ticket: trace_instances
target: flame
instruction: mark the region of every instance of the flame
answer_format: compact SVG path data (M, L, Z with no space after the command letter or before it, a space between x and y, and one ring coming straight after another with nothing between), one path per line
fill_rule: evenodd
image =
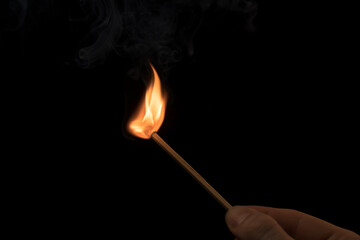
M153 78L151 81L149 86L146 91L145 97L139 107L138 111L134 113L133 117L131 118L127 127L129 132L137 137L147 139L151 138L152 133L157 132L161 126L165 116L166 98L163 93L161 87L161 83L158 75L156 71L152 65L151 66L153 73Z

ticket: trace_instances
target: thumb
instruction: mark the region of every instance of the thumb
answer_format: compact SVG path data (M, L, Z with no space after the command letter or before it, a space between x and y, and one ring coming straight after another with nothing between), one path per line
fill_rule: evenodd
M250 208L240 206L236 206L229 209L225 217L226 223L231 231L238 239L249 240L256 240L260 239L265 240L269 240L273 239L280 240L289 240L293 239L286 233L276 221L276 220L271 217L270 216Z

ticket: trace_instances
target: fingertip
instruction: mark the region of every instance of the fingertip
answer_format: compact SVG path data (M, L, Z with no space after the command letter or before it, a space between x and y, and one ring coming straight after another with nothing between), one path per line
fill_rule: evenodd
M235 228L243 222L246 218L248 216L252 213L252 210L246 207L240 206L234 206L228 210L225 216L225 218L226 222L230 229L234 229Z
M240 239L260 239L264 237L272 237L275 239L292 239L285 232L278 224L274 219L269 216L254 209L242 206L234 206L228 210L226 214L225 219L230 231L234 234L234 236Z

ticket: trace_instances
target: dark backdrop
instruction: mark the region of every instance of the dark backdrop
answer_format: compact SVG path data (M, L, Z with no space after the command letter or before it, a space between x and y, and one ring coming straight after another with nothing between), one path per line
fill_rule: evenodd
M235 11L211 9L205 13L193 39L193 53L189 56L184 51L165 69L157 57L143 55L154 62L170 95L165 120L159 134L233 205L261 205L301 210L348 229L359 231L358 208L358 172L356 162L359 158L355 137L355 96L351 85L346 82L349 65L345 60L343 46L334 44L334 34L346 37L341 27L336 27L337 19L323 11L296 3L274 3L258 1L257 16L254 20L255 30L245 23L243 15ZM224 222L225 210L202 189L197 183L151 140L134 139L123 133L126 120L144 91L145 85L142 77L145 61L110 52L103 62L85 68L76 61L76 54L85 31L80 23L68 21L69 8L63 6L22 28L2 32L1 45L2 52L3 116L7 123L3 128L8 133L5 148L10 152L4 156L6 179L3 184L10 190L5 194L9 202L10 216L8 221L24 226L14 232L45 236L83 236L147 238L167 239L171 238L196 239L233 239Z

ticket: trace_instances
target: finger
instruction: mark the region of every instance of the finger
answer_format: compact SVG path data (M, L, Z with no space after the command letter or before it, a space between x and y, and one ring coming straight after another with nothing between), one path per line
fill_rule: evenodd
M280 226L273 218L268 215L254 209L249 208L240 206L236 206L229 209L225 217L228 226L230 230L238 239L247 240L259 240L257 239L268 240L272 239L281 240L290 240L292 239Z
M360 236L350 231L336 226L332 224L320 219L304 213L295 210L289 209L282 209L266 207L256 206L250 206L248 207L268 215L275 219L284 230L291 236L296 239L305 239L309 240L314 239L329 239L338 237L342 237L345 239L354 239L360 240Z

